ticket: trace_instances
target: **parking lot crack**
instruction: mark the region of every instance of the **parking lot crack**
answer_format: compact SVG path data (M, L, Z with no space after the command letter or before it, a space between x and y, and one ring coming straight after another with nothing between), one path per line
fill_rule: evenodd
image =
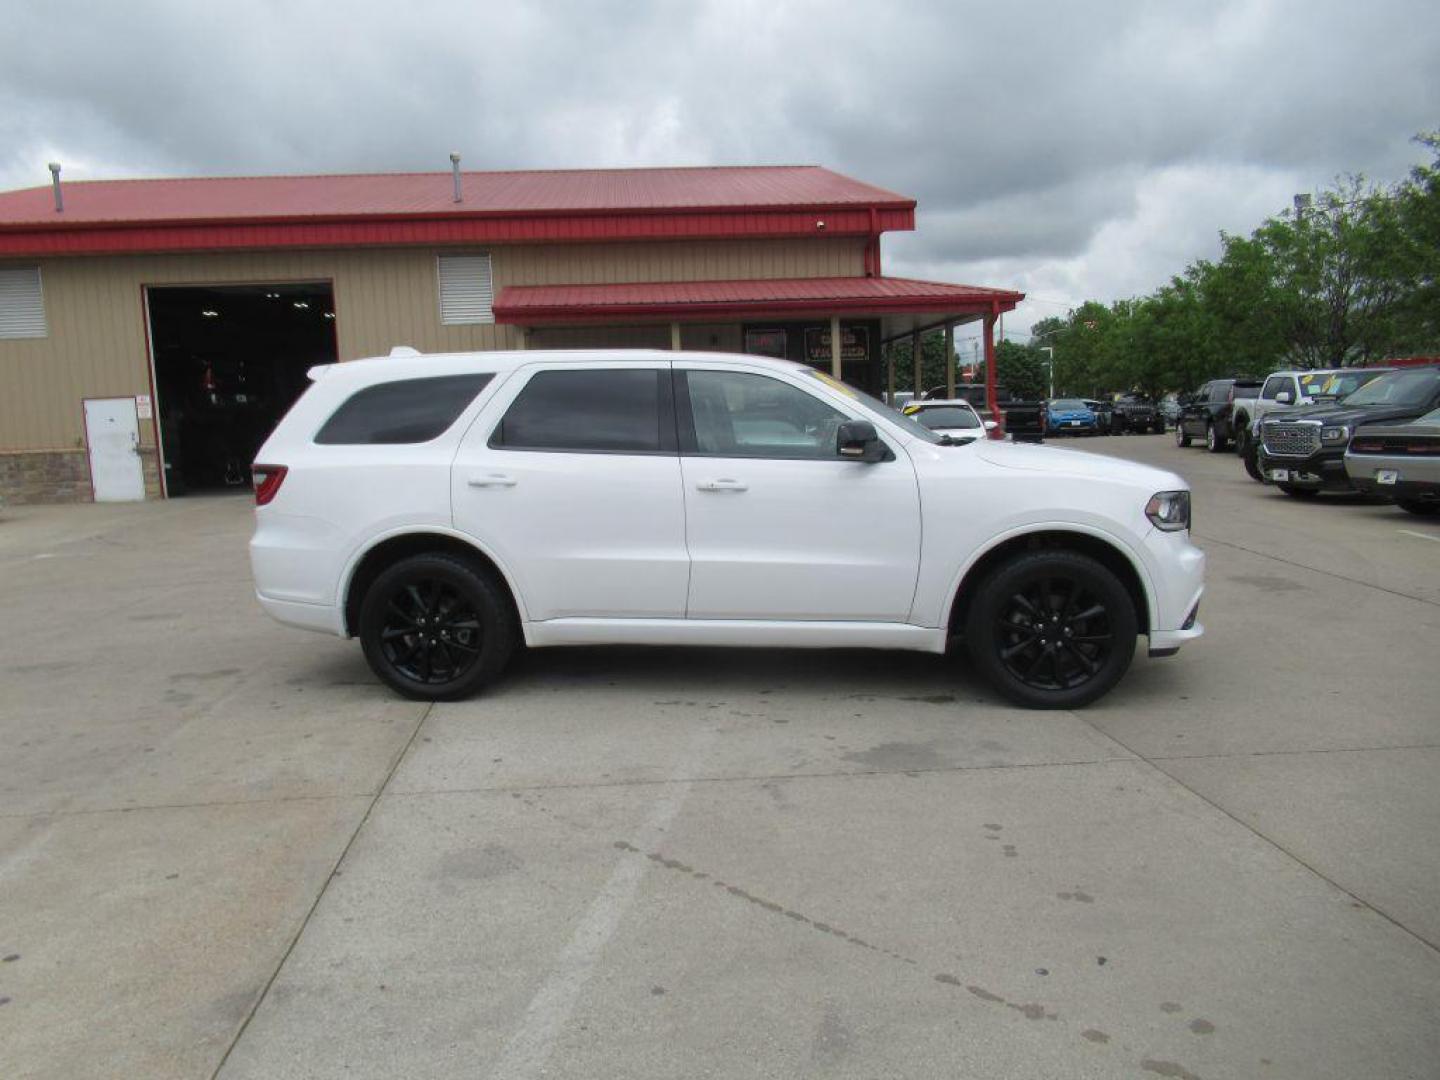
M260 1007L269 995L273 986L317 910L349 853L400 766L435 707L432 703L427 705L375 791L356 825L270 974L260 992L242 1020L211 1075L211 1080L216 1080L237 1045L244 1036Z

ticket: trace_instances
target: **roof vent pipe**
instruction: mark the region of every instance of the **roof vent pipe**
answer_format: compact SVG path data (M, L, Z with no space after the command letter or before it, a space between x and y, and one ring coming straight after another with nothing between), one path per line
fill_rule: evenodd
M61 164L54 162L50 162L48 167L52 175L52 179L55 207L56 212L63 212L63 197L60 178L61 168Z
M453 200L456 204L463 202L462 195L460 164L461 159L459 153L451 153L449 156L452 166L453 184Z

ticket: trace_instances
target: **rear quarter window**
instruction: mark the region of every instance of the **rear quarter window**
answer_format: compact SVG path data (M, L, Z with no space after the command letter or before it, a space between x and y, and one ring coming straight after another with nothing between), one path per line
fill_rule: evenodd
M342 403L317 432L313 442L323 445L389 445L425 443L437 438L448 429L493 377L490 372L449 376L438 376L381 383L358 390Z

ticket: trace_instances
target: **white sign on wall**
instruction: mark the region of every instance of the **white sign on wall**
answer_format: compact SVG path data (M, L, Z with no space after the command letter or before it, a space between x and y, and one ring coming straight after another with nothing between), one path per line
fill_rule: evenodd
M142 420L153 419L152 401L150 395L137 395L135 401L137 417Z

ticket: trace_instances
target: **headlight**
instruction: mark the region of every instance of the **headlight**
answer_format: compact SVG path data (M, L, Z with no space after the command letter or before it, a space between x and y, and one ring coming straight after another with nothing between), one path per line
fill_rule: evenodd
M1145 508L1146 517L1158 528L1165 531L1181 531L1189 528L1191 521L1191 495L1188 490L1159 492L1150 498Z
M1326 443L1337 443L1346 441L1350 434L1347 426L1341 425L1341 426L1322 427L1321 436L1322 441Z

